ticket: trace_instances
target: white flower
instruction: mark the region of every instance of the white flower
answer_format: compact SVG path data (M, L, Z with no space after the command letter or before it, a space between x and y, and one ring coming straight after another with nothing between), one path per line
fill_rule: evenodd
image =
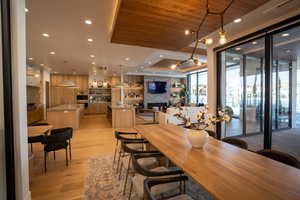
M203 115L203 113L201 112L197 112L194 116L194 117L196 120L200 120Z
M229 120L230 122L230 116L226 114L223 116L223 119L228 122Z

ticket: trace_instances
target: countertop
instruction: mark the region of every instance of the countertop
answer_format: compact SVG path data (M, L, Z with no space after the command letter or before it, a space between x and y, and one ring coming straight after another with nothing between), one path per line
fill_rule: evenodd
M136 108L134 106L125 104L122 106L115 104L108 104L108 106L112 109L128 109L128 110Z
M53 107L47 109L48 112L55 111L75 111L83 107L81 106L83 105L75 104L63 104L65 105L61 105Z

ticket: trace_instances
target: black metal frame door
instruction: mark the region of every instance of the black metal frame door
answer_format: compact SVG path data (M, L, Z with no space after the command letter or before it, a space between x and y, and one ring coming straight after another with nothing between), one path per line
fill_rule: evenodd
M1 11L2 43L2 47L3 73L3 93L4 115L5 120L4 121L4 126L5 134L4 132L5 142L6 175L6 179L7 199L12 200L16 199L15 184L15 176L14 153L14 140L13 121L13 117L12 94L12 72L11 68L12 64L11 57L11 31L10 26L11 28L10 21L10 0L1 0Z

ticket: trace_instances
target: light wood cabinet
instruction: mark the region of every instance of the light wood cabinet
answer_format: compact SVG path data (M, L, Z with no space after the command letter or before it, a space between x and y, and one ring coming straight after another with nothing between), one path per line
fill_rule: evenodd
M133 107L122 108L112 107L112 127L115 128L134 128L135 126L135 108Z
M27 112L27 123L29 124L39 121L43 119L43 106L41 105L37 107L29 110Z
M52 74L50 78L50 87L51 85L50 94L50 105L51 107L65 104L75 104L77 103L76 98L76 94L77 96L78 92L83 92L87 93L88 89L88 76L86 75L58 75ZM63 81L68 81L66 80L74 82L79 88L58 87L57 85Z
M107 104L105 103L89 103L87 108L85 110L85 114L106 114L107 112Z

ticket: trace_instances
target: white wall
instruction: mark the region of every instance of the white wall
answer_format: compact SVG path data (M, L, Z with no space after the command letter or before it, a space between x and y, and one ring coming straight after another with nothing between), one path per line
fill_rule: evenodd
M27 114L26 91L26 48L25 25L25 0L11 0L11 10L12 52L12 70L13 92L13 107L15 150L16 190L17 200L26 200L31 199L29 188L28 157L27 130Z

